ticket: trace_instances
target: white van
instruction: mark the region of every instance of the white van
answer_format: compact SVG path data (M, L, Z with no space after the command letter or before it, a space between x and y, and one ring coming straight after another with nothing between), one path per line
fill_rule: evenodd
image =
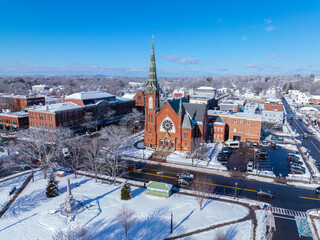
M247 166L247 171L253 171L253 162L249 162Z
M225 146L230 147L236 149L240 148L239 147L239 141L227 141L225 144Z

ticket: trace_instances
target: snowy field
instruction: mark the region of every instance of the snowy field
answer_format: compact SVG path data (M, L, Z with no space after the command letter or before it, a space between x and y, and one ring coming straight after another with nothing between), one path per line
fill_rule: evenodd
M20 176L16 178L2 182L0 182L0 210L2 210L5 205L12 199L13 195L9 196L9 191L14 187L16 187L16 192L19 189L28 177L29 176L28 174L26 175ZM0 235L1 237L1 232Z
M164 198L147 195L144 188L132 187L132 199L128 201L120 201L120 185L116 186L94 182L91 178L81 177L74 179L73 175L69 175L71 183L72 193L75 199L81 200L86 208L70 221L59 214L59 206L64 202L66 195L66 178L57 178L61 194L54 198L46 198L45 193L47 181L43 179L42 173L38 172L35 176L35 182L31 181L14 203L0 220L0 239L51 239L56 230L68 228L77 225L85 225L93 235L94 239L124 239L124 232L115 219L116 215L124 204L135 211L136 221L132 228L128 233L128 239L163 239L167 237L181 234L210 226L216 224L237 220L245 217L248 213L248 209L240 205L214 200L205 201L203 210L199 212L199 206L194 197L176 194L168 198ZM250 220L222 228L225 232L231 231L235 239L252 239L252 224ZM194 235L186 239L212 239L212 233L207 232L199 235ZM173 217L174 231L170 235L170 217L172 211Z

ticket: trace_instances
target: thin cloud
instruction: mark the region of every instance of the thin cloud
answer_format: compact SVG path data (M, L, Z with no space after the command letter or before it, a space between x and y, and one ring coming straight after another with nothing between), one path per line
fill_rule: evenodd
M265 30L269 32L275 29L275 27L271 25L265 28Z
M271 24L272 22L272 20L270 19L264 19L265 24Z
M160 58L173 62L175 62L179 64L185 65L190 64L199 64L204 63L199 59L201 58L195 57L189 57L183 58L179 56L173 55L172 56L160 54L159 57Z
M247 40L247 39L246 35L243 35L241 39L244 41Z
M267 55L266 57L270 59L273 59L277 57L276 55Z

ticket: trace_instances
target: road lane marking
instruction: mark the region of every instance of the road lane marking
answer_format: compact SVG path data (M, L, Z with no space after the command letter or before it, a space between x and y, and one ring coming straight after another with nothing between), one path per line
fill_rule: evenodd
M299 198L311 200L315 200L320 201L320 199L316 198L312 198L308 197L299 196Z
M319 153L320 151L317 146L312 142L314 141L310 141L314 146L317 150Z

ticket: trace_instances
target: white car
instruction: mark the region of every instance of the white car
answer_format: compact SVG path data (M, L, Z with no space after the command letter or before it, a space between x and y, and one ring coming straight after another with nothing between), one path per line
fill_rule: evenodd
M253 171L253 163L251 162L249 162L247 166L247 170L249 171Z

